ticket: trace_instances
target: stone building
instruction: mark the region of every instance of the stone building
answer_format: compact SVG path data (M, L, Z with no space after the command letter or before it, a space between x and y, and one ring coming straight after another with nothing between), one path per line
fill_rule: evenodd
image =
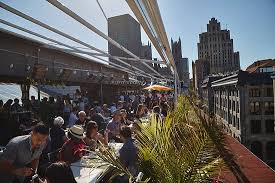
M200 60L193 61L192 64L193 83L194 90L199 97L202 97L202 88L201 88L203 80L209 75L209 62L207 60L203 59L198 59Z
M198 59L205 59L209 61L209 74L213 74L230 72L235 71L240 69L239 52L234 52L233 47L233 39L230 38L230 31L226 29L227 30L221 30L221 26L219 22L215 18L211 18L211 19L207 25L207 32L204 32L199 35L199 43L197 44L198 48Z
M273 86L270 74L266 73L250 73L246 71L240 71L236 73L211 82L211 86L214 94L214 113L217 120L220 121L225 131L242 143L256 155L270 165L274 167L275 163L275 147L274 102Z
M179 77L179 79L181 83L182 88L188 88L190 84L189 71L189 66L188 58L183 58L182 55L181 40L180 37L178 41L173 41L173 39L171 39L171 48L173 56L176 66Z
M221 78L223 76L207 76L202 82L202 100L203 106L202 106L205 113L206 113L210 116L213 116L214 114L214 93L211 83L212 85L212 82Z

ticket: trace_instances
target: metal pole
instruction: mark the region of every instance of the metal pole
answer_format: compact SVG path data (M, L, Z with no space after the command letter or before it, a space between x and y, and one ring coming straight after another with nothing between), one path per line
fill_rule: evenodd
M176 107L178 95L177 86L177 76L175 71L174 74L174 106Z
M73 37L63 32L56 29L29 16L9 6L2 2L0 2L0 7L17 15L23 18L32 22L33 23L38 25L42 27L58 34L80 44L98 52L109 56L111 57L113 56L101 50L88 44ZM112 58L119 62L128 66L129 67L141 72L142 73L148 77L151 77L156 78L156 77L151 75L136 67L126 62L121 60L122 59ZM148 66L147 63L146 65Z
M41 97L40 84L37 85L38 98L38 102L40 105Z
M103 105L103 86L101 81L100 86L100 95L101 101L101 105Z

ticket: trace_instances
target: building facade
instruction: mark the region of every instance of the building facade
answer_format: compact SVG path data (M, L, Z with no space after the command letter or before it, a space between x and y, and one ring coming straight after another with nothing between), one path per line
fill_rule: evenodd
M183 88L188 88L190 84L189 71L189 63L188 58L183 58L182 56L181 41L181 40L180 37L178 41L173 41L171 38L171 45L173 57L176 65L177 70L182 87Z
M149 41L147 45L142 45L141 38L141 29L140 25L132 16L128 14L123 14L125 15L121 15L113 17L108 18L108 36L112 38L114 40L133 53L140 58L152 60L152 56L151 43L150 45ZM132 57L126 53L112 44L108 43L108 53L113 56L128 57ZM133 65L146 72L151 72L144 64L134 61L128 61L130 60L126 61L132 65ZM120 65L124 65L119 62L113 59L109 58L109 61Z
M192 63L192 68L193 80L193 84L194 90L199 97L201 98L202 96L202 88L201 88L204 78L206 78L209 74L209 62L205 59L200 59L193 62Z
M204 32L199 35L199 43L197 44L198 50L198 59L205 59L209 61L209 74L225 73L235 71L240 69L240 67L239 52L234 52L233 45L233 39L230 38L230 31L226 29L227 30L221 30L221 26L219 22L215 18L211 18L211 19L207 25L207 32Z
M214 113L216 118L222 125L225 131L243 144L248 148L256 155L270 165L274 167L275 163L275 136L274 113L274 98L272 80L269 73L250 73L246 71L240 71L236 73L211 82L211 86L214 94Z
M207 76L202 82L202 101L203 105L202 105L204 112L208 114L210 117L214 116L214 91L212 87L212 82L221 78L223 76Z

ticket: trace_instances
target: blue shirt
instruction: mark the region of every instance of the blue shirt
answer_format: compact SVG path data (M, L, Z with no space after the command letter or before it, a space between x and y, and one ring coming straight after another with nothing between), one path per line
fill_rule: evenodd
M123 165L131 172L133 176L136 176L138 172L137 169L137 156L138 154L136 146L135 147L134 140L130 138L126 140L126 141L122 147L119 151L119 158Z
M39 158L46 144L42 144L39 148L32 150L31 135L26 135L22 136L19 136L12 139L10 141L7 145L6 148L0 158L0 161L8 161L16 168L21 168L25 167L29 164L34 160ZM15 177L15 175L8 174L6 173L0 172L0 181L6 183L12 183ZM19 177L18 175L18 181L23 182L25 177Z

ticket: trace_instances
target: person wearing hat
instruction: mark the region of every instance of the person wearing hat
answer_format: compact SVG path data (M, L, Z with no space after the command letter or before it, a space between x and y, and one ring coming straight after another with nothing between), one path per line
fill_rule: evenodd
M66 162L70 164L75 162L81 159L85 152L85 144L83 140L85 136L84 135L84 130L82 126L78 125L75 125L68 129L68 136L69 140L65 142L61 149L60 154L60 160Z

